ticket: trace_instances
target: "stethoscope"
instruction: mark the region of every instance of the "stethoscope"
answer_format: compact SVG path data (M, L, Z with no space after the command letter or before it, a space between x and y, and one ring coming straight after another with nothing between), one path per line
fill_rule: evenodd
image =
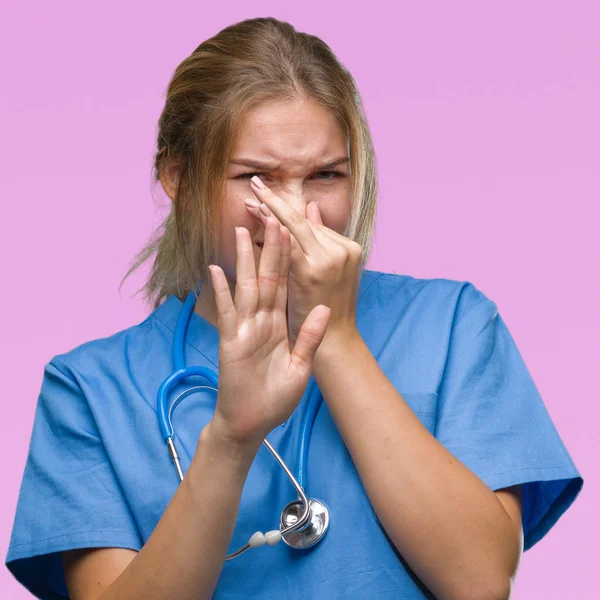
M246 544L231 554L226 556L224 560L230 560L239 556L247 550L266 544L272 546L282 539L289 546L296 549L306 549L312 547L322 539L329 527L329 509L320 501L306 496L304 491L306 480L306 465L309 443L316 415L321 404L322 398L316 385L311 395L301 429L297 466L297 480L279 455L266 438L263 442L285 473L298 493L298 499L287 504L282 511L279 529L264 533L257 531L251 536ZM184 342L188 326L199 292L199 285L187 297L179 314L174 335L173 352L174 371L161 384L158 391L157 405L158 420L161 434L166 443L180 483L184 478L174 441L175 433L171 419L172 412L181 401L199 389L211 389L218 393L218 379L215 372L205 367L197 366L186 367L184 357ZM213 386L195 386L184 391L168 406L168 395L175 385L189 376L200 376L208 380Z

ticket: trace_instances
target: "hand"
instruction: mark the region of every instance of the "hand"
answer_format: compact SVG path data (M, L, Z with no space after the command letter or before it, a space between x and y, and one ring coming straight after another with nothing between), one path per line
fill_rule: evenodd
M286 321L287 283L291 240L289 231L273 218L266 226L264 244L260 259L258 281L256 275L254 249L248 230L241 227L236 229L237 254L235 304L232 300L230 290L223 269L211 264L210 272L218 315L218 327L220 339L219 358L219 379L217 403L213 419L231 442L259 444L269 432L288 418L296 407L305 390L311 372L314 355L325 334L331 310L326 306L317 306L310 312L300 328L296 343L291 352Z
M302 324L312 309L320 303L331 308L331 315L325 339L357 334L356 323L356 306L361 274L362 249L359 244L324 226L317 203L311 201L307 206L307 219L271 191L256 175L251 179L251 188L258 199L270 209L271 215L266 217L259 208L246 205L251 214L266 224L273 219L287 227L292 235L288 287L289 292L288 313L290 340L294 341Z

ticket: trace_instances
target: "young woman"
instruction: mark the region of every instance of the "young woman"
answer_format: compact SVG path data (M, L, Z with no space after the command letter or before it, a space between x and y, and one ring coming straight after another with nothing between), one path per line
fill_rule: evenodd
M583 481L560 438L495 303L469 282L416 278L365 269L374 224L377 189L373 148L355 83L324 42L271 18L238 22L202 44L175 70L159 125L156 174L173 204L160 236L142 250L132 270L156 252L155 264L145 289L155 308L142 323L52 358L46 366L6 564L17 579L39 598L107 599L290 598L508 599L523 551L540 541L577 497ZM183 400L167 420L158 398L163 380L185 364L218 372L218 394L198 375L174 383L167 401ZM279 522L282 508L299 497L289 478L262 442L267 437L314 503L297 502L289 520ZM169 452L159 421L174 428L179 464ZM186 335L175 334L185 306L191 307ZM315 518L299 532L282 530L302 518ZM252 537L252 548L232 557Z

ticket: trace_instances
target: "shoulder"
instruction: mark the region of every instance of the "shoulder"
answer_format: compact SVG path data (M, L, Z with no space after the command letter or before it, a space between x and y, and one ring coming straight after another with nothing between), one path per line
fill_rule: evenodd
M113 452L115 441L134 434L139 442L141 434L152 429L141 425L148 419L152 420L156 409L156 392L169 367L170 351L173 334L166 319L155 318L156 313L161 313L160 306L140 322L104 337L86 341L62 353L56 354L44 365L41 389L38 399L39 419L53 422L60 421L73 438L80 436L80 432L87 432L95 438L100 439L116 462L122 460Z
M156 340L170 334L171 328L159 318L165 304L161 304L158 308L153 310L139 322L103 337L88 340L73 347L64 352L54 354L46 365L45 370L54 368L60 371L66 376L76 380L79 374L88 375L94 373L110 374L115 365L122 365L127 362L132 355L150 351Z
M428 313L441 315L451 314L454 326L480 304L486 303L494 310L496 305L488 296L471 281L446 278L421 278L408 275L364 269L361 281L361 286L359 297L366 306L375 305L384 310L388 316L396 310L404 312L409 308L413 310L419 309Z

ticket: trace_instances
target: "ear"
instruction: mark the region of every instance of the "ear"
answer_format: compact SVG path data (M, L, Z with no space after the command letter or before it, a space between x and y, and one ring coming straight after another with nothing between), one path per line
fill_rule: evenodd
M179 181L178 172L174 164L171 164L163 168L160 178L160 181L164 191L171 200L175 201Z

